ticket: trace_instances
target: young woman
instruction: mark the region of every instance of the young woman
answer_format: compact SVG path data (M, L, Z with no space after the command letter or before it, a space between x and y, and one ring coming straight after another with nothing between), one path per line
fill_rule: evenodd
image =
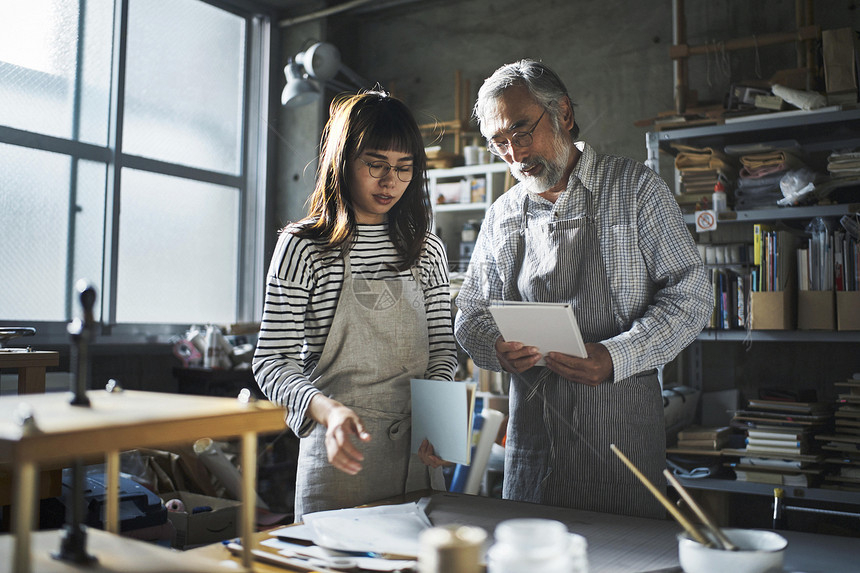
M417 456L412 456L410 378L452 379L456 365L446 256L440 240L429 231L429 202L426 190L426 160L422 139L414 117L403 103L383 92L373 91L334 100L322 138L322 153L307 218L282 229L268 272L264 313L253 365L256 381L271 401L287 407L286 423L300 438L294 520L299 521L304 513L353 506L423 488L444 489L439 459L425 440Z

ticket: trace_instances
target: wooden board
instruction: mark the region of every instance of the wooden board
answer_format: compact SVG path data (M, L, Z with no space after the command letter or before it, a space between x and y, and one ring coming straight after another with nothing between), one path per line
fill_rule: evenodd
M112 393L93 389L86 394L92 403L89 407L70 405L68 393L55 393L0 397L0 459L16 461L27 460L39 463L61 461L113 451L193 442L200 437L220 438L236 436L248 432L264 433L284 430L284 409L265 401L244 404L233 398L229 398L132 391ZM38 429L37 433L26 435L16 420L24 410L31 412Z

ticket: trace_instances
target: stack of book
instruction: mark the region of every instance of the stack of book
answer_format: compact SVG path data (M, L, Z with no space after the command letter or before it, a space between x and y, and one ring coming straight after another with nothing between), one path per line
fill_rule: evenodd
M731 433L731 428L727 426L717 427L690 426L678 432L677 450L684 450L690 453L713 452L717 452L726 444Z
M831 465L832 471L824 477L823 488L860 491L860 374L854 377L843 382L836 382L835 385L840 392L837 396L833 433L819 434L815 436L821 443L826 456L825 461Z
M708 147L699 148L680 144L675 144L671 146L677 150L675 165L679 175L681 190L674 195L683 213L692 213L698 210L712 208L712 196L716 182L721 181L729 192L732 182L737 178L737 167L734 160L721 151Z
M746 429L746 448L730 452L739 456L738 461L730 464L738 480L789 486L816 486L824 474L823 455L813 435L832 424L832 412L829 404L822 402L797 402L763 399L752 399L745 410L738 410L733 417L732 425Z

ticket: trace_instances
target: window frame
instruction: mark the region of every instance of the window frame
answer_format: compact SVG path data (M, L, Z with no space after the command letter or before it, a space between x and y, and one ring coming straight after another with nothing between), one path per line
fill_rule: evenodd
M106 146L52 136L0 125L0 143L65 155L75 162L85 160L104 164L107 168L102 284L95 284L100 319L95 332L94 344L169 343L174 336L184 333L190 324L120 323L116 321L117 295L116 291L119 230L119 198L122 169L128 168L195 181L234 187L239 190L239 222L235 312L236 323L259 322L262 310L265 278L264 254L269 245L265 233L269 176L271 88L270 83L273 49L276 32L271 12L252 2L232 2L228 0L196 0L244 18L246 36L244 60L245 66L243 95L241 156L239 174L235 175L127 154L122 151L122 141L129 0L115 0L109 111L110 130ZM81 315L80 303L74 295L74 261L71 255L67 260L65 314L65 321L12 321L0 316L0 325L21 325L35 327L36 336L10 340L7 346L64 346L70 343L67 327L69 321ZM74 217L70 216L69 242L70 256L74 232ZM67 189L73 199L75 190L73 177ZM75 114L80 114L80 106L75 103ZM80 91L76 88L74 98L80 98Z

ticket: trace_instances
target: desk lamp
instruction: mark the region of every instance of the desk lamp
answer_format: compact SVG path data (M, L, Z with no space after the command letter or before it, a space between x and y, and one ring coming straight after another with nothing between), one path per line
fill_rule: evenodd
M368 87L368 81L342 63L339 51L333 44L325 42L317 42L290 60L284 70L287 82L282 94L281 100L282 104L288 107L298 107L315 101L320 96L320 89L309 80L315 80L324 86L347 91ZM350 83L344 83L334 78L340 73L347 77Z

